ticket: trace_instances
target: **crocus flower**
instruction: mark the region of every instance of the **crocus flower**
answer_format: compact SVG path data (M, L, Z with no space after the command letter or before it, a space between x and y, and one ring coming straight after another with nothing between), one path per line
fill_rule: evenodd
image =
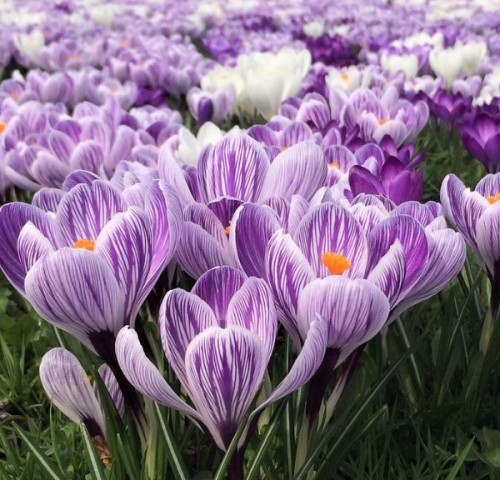
M226 118L233 108L235 93L232 88L221 90L202 90L196 87L192 87L187 94L187 101L190 112L201 126L206 122L211 121L217 124L221 123Z
M103 407L95 386L75 356L63 348L53 348L42 357L40 365L40 376L43 388L49 398L68 418L77 423L83 422L87 428L91 437L96 441L107 438L107 434ZM118 412L123 415L124 409L124 398L114 375L107 365L102 365L98 372L112 399Z
M271 293L264 280L253 278L248 278L240 271L227 267L220 267L209 271L199 278L191 293L178 289L168 292L161 307L159 326L165 356L192 402L192 406L180 398L167 383L158 369L146 356L134 330L125 327L117 336L116 350L120 366L131 383L142 393L158 402L182 412L207 430L220 450L225 451L260 389L274 345L277 328L276 314ZM302 349L289 373L264 402L257 406L251 414L253 418L268 405L304 385L317 369L322 360L325 349L326 330L323 321L313 321ZM250 431L240 441L239 448L245 445Z
M133 324L140 307L175 251L181 228L178 201L170 189L162 183L137 184L121 193L109 183L99 180L87 172L80 172L68 178L65 192L51 189L40 191L32 205L17 203L6 204L0 210L0 266L7 277L20 293L24 295L42 317L54 325L72 334L111 365L115 335L125 324Z
M500 303L500 238L498 234L500 226L500 173L486 175L478 184L473 192L465 187L458 177L452 174L445 178L441 187L441 202L448 218L465 238L476 254L483 268L487 273L492 285L491 306L493 314L499 311Z
M486 113L481 113L469 121L461 124L459 128L463 144L467 151L481 162L489 173L495 173L500 171L500 124L496 122Z
M237 133L226 136L213 146L204 150L200 157L197 169L181 169L171 154L160 158L160 175L175 188L184 207L185 231L177 252L177 259L184 270L192 276L198 277L210 268L219 265L235 265L226 235L230 232L230 222L236 209L245 202L263 203L271 197L281 197L289 201L293 195L300 195L308 201L325 182L327 167L321 147L311 142L302 142L291 147L277 155L271 162L264 148L249 136Z

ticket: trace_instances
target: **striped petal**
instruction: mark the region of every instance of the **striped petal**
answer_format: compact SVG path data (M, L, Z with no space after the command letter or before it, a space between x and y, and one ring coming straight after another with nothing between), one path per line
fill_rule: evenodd
M245 283L247 276L241 271L231 267L225 266L212 268L202 275L198 280L192 289L191 293L199 297L211 307L220 326L224 326L226 321L228 307L233 297L236 293Z
M360 224L346 209L335 203L326 203L316 207L306 215L295 233L295 240L318 277L324 277L331 274L322 261L323 254L331 252L341 255L349 261L351 266L346 272L349 277L364 277L368 255L366 237Z
M79 184L63 197L56 214L56 222L61 243L69 246L81 239L96 240L101 231L114 215L125 210L125 206L118 191L109 184L102 181L95 181L90 184Z
M196 337L189 346L186 353L186 368L192 400L219 448L226 450L261 385L267 365L265 358L265 347L256 335L243 328L232 326L225 329L218 327L211 327Z
M197 412L180 398L167 383L157 368L147 357L139 341L137 333L132 329L128 327L124 327L117 336L116 343L116 355L121 369L127 379L138 391L157 402L186 414L194 419L199 420L200 416Z
M100 436L104 437L106 432L104 416L101 407L87 375L76 357L68 351L62 348L54 348L43 356L40 365L40 376L43 388L50 399L68 418L77 423L84 422L92 436Z
M47 212L56 212L58 206L64 195L64 191L59 189L53 188L44 188L35 193L32 200L32 205L41 209Z
M298 312L298 327L304 339L311 325L318 315L326 322L328 330L327 339L327 347L340 350L346 355L354 350L354 348L366 342L378 333L387 320L390 307L387 299L380 289L370 282L363 279L351 279L339 276L333 276L322 279L316 279L303 289L299 297Z
M370 256L369 265L370 272L394 243L398 240L403 247L405 255L406 269L406 273L402 288L401 295L408 289L419 279L426 264L429 253L429 249L426 235L421 225L413 218L406 215L397 215L384 220L377 225L369 235Z
M159 324L162 343L166 358L185 388L189 389L185 368L185 358L187 347L194 337L211 326L218 324L218 321L209 305L192 293L187 292L181 289L174 289L166 294L160 309Z
M309 381L321 364L323 360L327 345L328 329L326 324L320 317L311 323L307 336L298 356L287 375L273 391L269 397L251 414L255 415L272 403L299 389Z
M227 326L234 325L241 326L257 335L261 340L265 348L265 361L268 362L274 347L277 331L277 316L272 295L267 284L264 280L252 277L246 280L242 287L235 294L231 300L227 310Z
M269 207L255 204L245 204L236 211L231 225L230 242L231 246L240 265L247 275L265 278L265 254L267 245L269 240L276 231L281 228L275 214Z
M125 322L125 296L106 261L94 253L84 249L74 249L64 248L45 256L33 266L26 276L25 286L27 298L39 314L49 322L75 336L92 349L92 341L104 332L117 333Z
M200 185L206 196L207 202L221 197L229 196L245 201L254 201L259 197L264 179L269 165L269 160L262 146L250 137L242 135L229 135L225 137L214 146L207 155L202 155L199 161L198 172Z
M298 299L301 290L316 277L310 265L299 248L288 234L277 232L270 240L267 249L265 258L267 279L280 312L280 318L296 346L300 346L301 342L296 320Z
M391 313L391 318L394 319L411 306L423 301L441 291L452 279L458 275L464 264L466 255L466 246L462 235L449 229L435 231L428 235L429 249L429 256L424 270L419 280L414 286L394 309Z
M99 367L98 372L105 386L109 393L110 397L114 404L117 411L123 416L125 412L125 400L121 389L115 376L110 367L106 364L103 364ZM96 385L94 385L94 390L97 391Z
M52 219L42 210L33 206L19 202L7 204L0 208L0 267L6 276L16 289L23 294L25 289L24 284L27 271L25 267L26 262L20 260L18 252L18 238L21 231L26 224L30 222L46 237L53 241L54 236Z
M52 252L53 248L49 240L30 222L27 222L19 234L18 241L18 252L19 258L26 272L32 267L37 260L46 254Z
M133 325L137 313L141 305L139 294L148 277L152 256L152 240L146 215L135 206L124 212L116 214L107 224L100 233L96 241L94 250L95 254L102 256L107 262L116 279L121 290L127 292L125 308L125 315Z
M498 265L500 261L500 203L498 202L490 206L479 219L477 223L477 243L480 256L486 267L491 278L493 278L496 270L498 270Z
M311 198L317 190L325 184L327 173L327 167L322 148L311 142L302 142L291 147L279 154L272 163L267 173L261 195L261 201L273 196L283 197L290 200L293 194L297 194L303 196L307 201Z

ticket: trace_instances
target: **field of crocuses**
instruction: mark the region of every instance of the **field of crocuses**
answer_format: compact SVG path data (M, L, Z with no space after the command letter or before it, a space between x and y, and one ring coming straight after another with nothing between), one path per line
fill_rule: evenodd
M362 1L358 0L0 0L0 480L494 480L500 477L500 4L493 0Z

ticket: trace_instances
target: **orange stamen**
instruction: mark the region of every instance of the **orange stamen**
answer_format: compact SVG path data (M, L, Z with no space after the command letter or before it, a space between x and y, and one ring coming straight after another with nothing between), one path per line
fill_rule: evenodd
M500 201L500 193L495 194L497 195L491 195L487 197L488 202L491 204L493 204Z
M231 230L231 228L229 224L228 226L224 228L224 233L227 235L229 235Z
M90 240L85 238L77 240L73 245L73 248L81 248L86 249L90 251L94 251L95 242L94 240Z
M330 164L329 162L329 167L332 168L334 168L339 169L340 167L338 162L331 162Z
M282 146L278 148L281 150L279 151L283 152L287 150L289 148L286 146Z
M383 118L378 120L379 125L383 126L385 124L389 121L389 118Z
M341 76L342 80L346 83L348 83L349 79L349 74L347 73L342 73Z
M14 92L10 94L10 97L15 101L17 101L19 99L19 95L15 92Z
M75 61L78 60L78 55L74 53L73 53L69 56L69 60L71 61Z
M0 133L1 133L6 129L7 125L8 124L4 123L0 122Z
M329 271L331 275L341 275L347 270L351 267L351 263L347 258L340 254L333 252L326 252L321 256L322 263L326 266Z
M128 41L126 39L122 39L121 41L120 39L119 46L123 48L129 47L128 46Z

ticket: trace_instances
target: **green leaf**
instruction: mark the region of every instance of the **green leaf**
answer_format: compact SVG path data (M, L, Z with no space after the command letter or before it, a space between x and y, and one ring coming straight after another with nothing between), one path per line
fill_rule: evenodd
M47 459L45 455L33 444L19 427L14 423L14 428L16 432L21 438L38 463L49 476L50 479L55 480L66 480L64 474L56 469Z
M462 451L456 461L452 469L449 473L445 480L452 480L456 479L457 475L467 456L473 444L474 440L474 438L472 438Z
M158 404L154 403L154 408L160 428L160 430L166 445L168 459L174 475L177 480L191 480L187 469L178 447L174 440L174 437L169 425L165 420Z

